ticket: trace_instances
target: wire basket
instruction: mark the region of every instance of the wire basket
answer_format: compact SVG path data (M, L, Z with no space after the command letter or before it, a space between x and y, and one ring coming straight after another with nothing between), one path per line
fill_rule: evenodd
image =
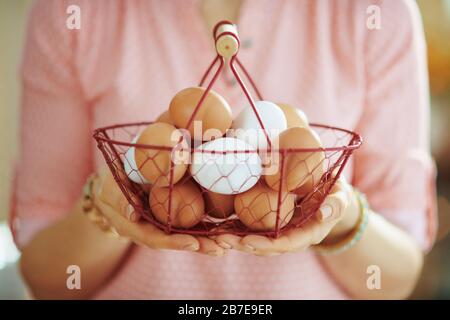
M237 57L239 46L239 39L235 26L226 20L216 24L213 33L216 44L217 55L206 71L198 86L203 88L208 78L212 75L186 127L190 125L225 65L228 65L249 103L267 139L267 148L263 150L228 150L218 153L188 145L167 146L140 144L135 143L135 139L151 122L144 122L114 125L95 130L94 137L119 187L129 202L148 222L169 233L179 233L208 236L229 233L238 235L259 234L277 238L282 231L301 226L317 211L339 177L352 152L361 145L362 139L356 132L320 124L310 124L310 128L319 136L324 145L320 148L278 148L271 143L251 95L239 73L238 68L243 74L259 100L263 99L252 78ZM203 167L198 168L198 172L191 172L188 168L181 179L175 179L176 167L173 157L174 153L188 155L189 160L199 155L212 158L204 165L213 166L222 174L214 183L228 183L237 172L245 172L246 179L236 185L230 185L233 191L226 195L213 192L197 183L195 179ZM136 179L130 179L130 175L137 173L124 170L128 160L126 155L130 148L144 152L147 157L145 162L152 163L160 170L160 178L152 184L135 183ZM275 184L270 186L261 174L252 172L248 159L262 154L276 167L277 177ZM294 172L298 167L302 167L303 175L295 180L299 188L287 187L290 172ZM214 162L215 156L231 158L233 163L224 170L222 164ZM158 168L157 160L171 156L167 168Z

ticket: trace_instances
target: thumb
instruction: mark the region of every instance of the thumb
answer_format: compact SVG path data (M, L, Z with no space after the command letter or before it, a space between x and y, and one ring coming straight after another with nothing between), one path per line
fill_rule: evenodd
M326 222L339 220L348 204L348 199L345 187L345 181L342 180L338 180L333 188L331 193L327 196L316 214L318 221L322 222Z
M140 214L135 210L134 206L140 206L141 202L139 198L128 191L127 187L127 192L128 196L132 198L133 205L131 205L119 187L112 174L109 170L106 171L102 170L98 177L94 183L94 189L96 201L100 201L105 204L113 208L117 212L129 220L134 222L140 220Z

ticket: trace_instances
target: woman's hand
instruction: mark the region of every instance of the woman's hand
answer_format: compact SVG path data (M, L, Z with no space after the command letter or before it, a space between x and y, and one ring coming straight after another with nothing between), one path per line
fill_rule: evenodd
M346 183L344 179L340 179L336 183L332 191L323 202L315 217L312 218L302 226L298 228L291 229L283 233L280 237L275 239L258 235L250 235L243 237L227 234L213 237L217 244L227 249L231 248L261 256L271 256L289 252L301 251L313 245L323 242L333 242L337 241L355 227L359 212L359 207L351 186Z
M151 224L141 220L139 215L128 202L115 181L109 169L106 167L99 171L99 175L94 182L93 189L95 205L107 221L108 224L121 236L129 239L135 243L144 246L155 249L160 249L183 250L197 252L215 256L220 256L224 255L226 250L218 245L212 240L205 237L196 237L185 234L174 234L170 235L159 229Z

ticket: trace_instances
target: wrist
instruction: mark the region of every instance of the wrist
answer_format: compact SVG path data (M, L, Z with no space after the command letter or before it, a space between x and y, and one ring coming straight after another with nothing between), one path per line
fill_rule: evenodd
M361 238L368 224L369 217L370 211L367 200L364 195L359 192L360 191L353 190L353 193L358 202L359 212L357 222L350 231L341 236L337 241L335 237L332 242L329 238L325 239L328 241L323 241L319 244L314 246L317 251L323 254L338 254L342 252L346 251L354 246Z

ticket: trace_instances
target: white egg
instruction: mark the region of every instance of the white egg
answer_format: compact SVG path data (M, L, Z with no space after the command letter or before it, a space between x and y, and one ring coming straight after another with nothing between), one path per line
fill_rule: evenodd
M203 144L196 149L193 154L190 172L194 179L202 186L210 191L222 194L236 194L246 191L255 185L260 178L262 170L261 160L253 147L241 140L235 138L228 137L216 139ZM252 152L241 152L246 150ZM217 152L212 154L211 150ZM240 152L231 152L233 151L242 151Z
M249 105L242 110L234 120L232 127L234 130L234 136L261 150L268 147L266 135L262 129L257 117L252 107ZM284 113L280 107L273 103L268 101L256 101L255 105L263 125L271 141L283 131L287 128L287 122Z
M123 162L124 162L124 168L125 172L129 179L136 183L143 184L147 184L150 182L142 176L139 171L136 164L135 159L135 147L130 147L125 154ZM135 136L131 142L132 143L136 143L139 137L139 135Z

